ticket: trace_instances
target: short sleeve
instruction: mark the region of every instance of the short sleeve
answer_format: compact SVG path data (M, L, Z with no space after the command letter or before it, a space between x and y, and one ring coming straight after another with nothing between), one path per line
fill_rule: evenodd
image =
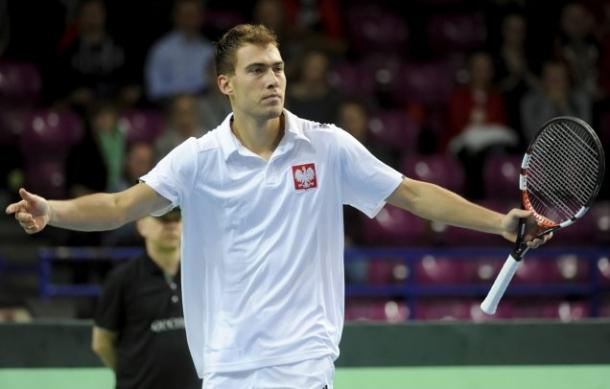
M337 140L342 198L343 203L353 206L372 218L384 207L385 201L399 185L404 178L402 174L379 160L358 141L352 135L341 129L337 128L336 134Z
M180 205L191 191L194 181L197 168L197 142L196 138L189 138L175 148L162 159L157 164L150 172L140 178L140 180L148 185L158 193L170 201L171 205L166 209L158 213L163 214L170 209Z
M98 301L94 320L96 326L108 330L118 332L123 326L125 314L124 305L124 286L123 282L125 270L122 266L110 273L104 285L100 299Z

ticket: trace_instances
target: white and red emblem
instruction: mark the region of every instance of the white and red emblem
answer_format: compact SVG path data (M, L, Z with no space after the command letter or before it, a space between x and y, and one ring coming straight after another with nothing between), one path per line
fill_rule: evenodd
M314 163L292 166L293 177L296 190L303 190L315 188L317 187L317 183L315 165Z

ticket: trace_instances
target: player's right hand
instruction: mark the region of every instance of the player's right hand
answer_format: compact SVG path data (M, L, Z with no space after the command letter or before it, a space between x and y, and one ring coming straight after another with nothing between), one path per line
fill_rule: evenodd
M44 229L49 222L50 218L50 207L48 201L42 197L28 192L22 188L19 191L22 200L16 203L11 204L5 209L6 214L14 214L15 218L27 234L32 234L37 233Z

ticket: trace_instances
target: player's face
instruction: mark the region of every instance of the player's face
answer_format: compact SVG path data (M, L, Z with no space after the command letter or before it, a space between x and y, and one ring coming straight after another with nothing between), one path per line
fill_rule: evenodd
M277 47L271 43L265 46L246 44L236 51L235 73L231 75L220 75L219 80L222 92L230 96L233 110L261 120L266 120L279 117L283 111L286 83L286 78L284 72L284 63ZM220 79L224 77L226 81L223 83Z
M139 221L138 226L139 231L147 242L151 242L154 246L162 250L174 250L180 247L181 237L182 225L180 220L164 221L158 218L148 217Z

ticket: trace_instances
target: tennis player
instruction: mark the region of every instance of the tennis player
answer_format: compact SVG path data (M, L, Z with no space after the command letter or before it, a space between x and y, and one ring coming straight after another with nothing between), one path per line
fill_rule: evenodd
M67 201L50 201L21 189L22 200L7 207L28 234L36 233L48 225L82 231L109 230L149 214L160 215L177 206L181 206L183 218L182 267L183 304L188 343L197 372L204 379L203 388L333 388L334 361L338 356L344 316L343 235L342 206L348 203L373 218L387 202L426 219L500 235L514 241L519 218L527 218L529 246L536 247L544 241L533 238L537 228L531 213L517 209L501 214L478 206L453 193L434 185L406 178L374 157L352 136L331 124L321 124L297 117L284 108L286 80L276 37L271 31L261 25L238 25L227 32L217 44L215 56L218 88L231 100L232 112L217 128L198 139L191 138L174 149L134 186L120 193L91 195Z

